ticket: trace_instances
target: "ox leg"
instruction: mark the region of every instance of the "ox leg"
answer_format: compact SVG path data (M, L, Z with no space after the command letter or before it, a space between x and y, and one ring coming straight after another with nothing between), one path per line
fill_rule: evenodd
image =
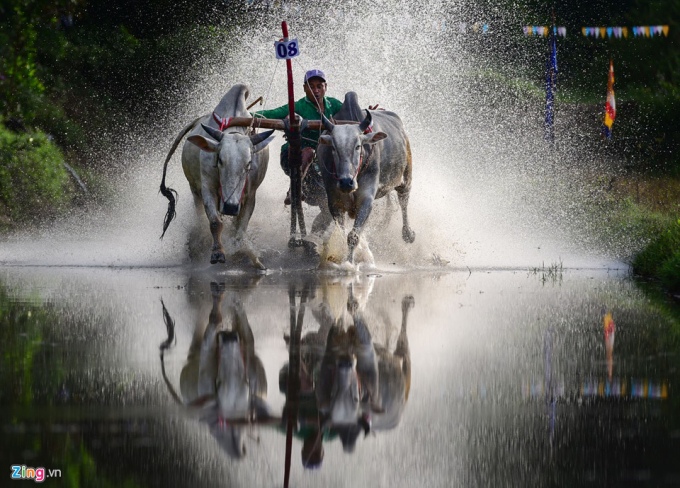
M314 220L312 226L311 232L314 234L320 234L325 231L333 220L333 216L332 216L328 207L326 199L322 199L319 206L320 208L320 212Z
M355 197L356 207L358 209L356 218L354 224L353 229L349 232L347 240L348 244L348 260L351 264L353 261L354 250L358 244L360 235L364 225L371 212L374 199L374 195L367 195L366 194Z
M256 200L255 195L246 195L244 204L235 219L235 237L241 248L240 250L250 258L254 266L261 270L265 270L266 268L259 259L259 257L246 238L246 233L249 222L255 207Z
M217 197L212 192L208 191L204 188L203 194L204 196L203 201L206 214L210 223L210 229L213 239L213 245L211 249L212 254L210 260L211 264L222 263L226 262L226 258L221 241L221 236L223 228L223 224L217 210Z
M402 232L402 237L405 242L409 243L413 243L415 239L415 233L409 226L407 210L410 193L410 183L408 187L401 186L396 188L399 202L401 208L402 214L403 223Z
M201 258L203 253L208 246L207 237L205 230L205 221L203 220L205 213L203 204L200 193L200 189L196 191L192 188L193 202L194 200L195 218L191 226L187 240L187 246L190 258L193 261L199 261Z
M410 389L411 373L410 352L407 334L407 327L409 311L414 307L415 303L414 297L412 295L408 295L402 298L402 321L400 333L398 338L394 356L402 359L402 372L405 383L405 398L407 401Z
M394 189L397 191L398 199L402 212L403 223L402 232L403 240L408 243L413 243L415 239L415 232L409 227L407 210L411 187L412 175L412 156L409 142L407 139L407 163L402 178L402 184Z
M352 316L356 333L355 353L357 359L356 366L356 370L362 385L369 393L370 404L372 411L377 413L382 411L380 395L379 389L378 360L373 344L373 340L363 315L359 309L359 305L353 294L351 287L347 305L348 311Z

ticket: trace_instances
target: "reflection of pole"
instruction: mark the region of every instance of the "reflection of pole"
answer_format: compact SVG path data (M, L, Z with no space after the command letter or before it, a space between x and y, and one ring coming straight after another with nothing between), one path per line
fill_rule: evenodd
M285 469L284 476L284 488L288 488L289 484L291 459L293 431L297 425L299 405L300 379L300 354L301 332L303 324L303 320L308 292L308 285L304 287L300 303L300 309L296 319L296 288L294 283L289 284L289 307L290 329L289 358L289 365L286 396L286 420L287 424L286 437Z
M298 221L302 237L306 236L306 232L301 203L301 144L300 127L295 112L294 88L293 84L292 65L290 59L286 59L288 84L289 125L287 133L289 146L290 189L291 205L291 236L289 242L289 247L296 247L300 245L295 237L296 234ZM288 28L287 23L283 20L282 27L284 41L288 41Z

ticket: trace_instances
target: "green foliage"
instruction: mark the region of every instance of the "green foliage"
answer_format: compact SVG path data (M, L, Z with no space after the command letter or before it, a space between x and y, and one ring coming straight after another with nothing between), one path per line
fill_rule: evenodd
M680 218L655 234L650 244L640 253L636 257L633 263L633 269L635 273L642 275L660 279L665 286L672 290L680 290Z
M72 193L69 176L63 164L64 160L61 151L41 132L18 134L9 131L0 122L0 159L4 163L0 167L0 206L4 206L5 214L17 221L40 215L52 215L61 211L70 199Z

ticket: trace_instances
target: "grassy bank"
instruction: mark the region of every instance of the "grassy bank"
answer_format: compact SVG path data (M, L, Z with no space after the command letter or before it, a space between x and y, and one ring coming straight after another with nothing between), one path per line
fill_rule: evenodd
M659 231L653 234L649 245L634 258L633 269L636 274L657 279L668 289L673 292L680 292L680 217L673 221L670 217L667 224Z
M7 228L40 216L61 214L68 208L76 192L65 164L64 156L60 149L49 140L45 133L38 130L29 132L17 133L9 131L0 120L0 159L3 163L0 167L0 228Z
M667 177L663 178L644 177L620 178L612 182L608 197L615 203L611 206L612 222L620 231L646 242L645 247L634 256L631 263L635 274L645 278L658 281L668 290L674 293L680 292L680 178Z

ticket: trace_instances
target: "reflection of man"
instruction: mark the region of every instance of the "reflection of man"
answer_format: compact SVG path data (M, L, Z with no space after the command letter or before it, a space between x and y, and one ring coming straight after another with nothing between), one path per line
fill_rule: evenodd
M320 70L314 69L306 72L303 85L306 96L295 102L295 113L307 120L320 120L322 115L331 118L341 110L342 102L334 98L324 96L327 88L326 75ZM324 197L323 184L318 163L314 162L320 131L307 129L301 133L302 161L302 200L310 199L308 203L314 205L320 205L320 200ZM289 114L289 106L287 104L274 109L255 112L252 116L273 119L285 119ZM282 145L280 163L286 175L290 175L288 152L289 143ZM284 201L286 205L290 204L289 194Z
M288 398L287 386L289 367L287 363L279 373L279 389L286 397L286 407L297 400L298 408L297 428L294 433L295 437L302 439L303 445L301 452L301 461L304 468L309 469L316 469L322 466L324 455L323 441L333 437L329 431L323 428L323 419L319 412L313 386L313 379L307 371L305 366L301 363L300 376L300 391L297 399ZM287 419L285 410L282 418Z

